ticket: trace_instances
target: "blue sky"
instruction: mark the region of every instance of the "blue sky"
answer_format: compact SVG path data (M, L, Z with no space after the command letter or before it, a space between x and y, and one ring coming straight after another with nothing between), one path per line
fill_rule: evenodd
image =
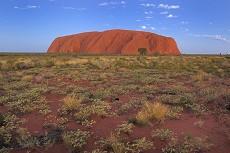
M140 30L147 31L175 38L182 53L196 53L211 54L226 53L230 54L230 0L1 0L0 5L0 52L6 52L10 51L17 52L45 52L56 37L90 31L102 31L110 29L119 29Z

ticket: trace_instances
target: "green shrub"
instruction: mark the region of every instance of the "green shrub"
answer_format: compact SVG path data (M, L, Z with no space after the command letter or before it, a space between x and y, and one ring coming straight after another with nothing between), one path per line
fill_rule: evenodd
M19 62L15 64L17 70L18 68L19 70L22 69L27 69L31 67L27 64L29 63Z
M19 137L17 137L17 141L22 148L32 148L30 149L40 146L40 143L37 137L33 136L27 132L19 128L18 133L19 131Z
M116 131L118 135L122 133L123 132L127 134L130 134L132 131L133 133L132 128L135 126L131 123L123 123L125 124L118 125L116 129Z
M167 139L169 139L173 137L175 135L174 132L173 132L168 129L157 129L153 131L152 132L152 137L158 137L163 141Z
M212 144L211 144L207 142L208 138L206 137L197 137L193 138L189 136L185 136L182 142L180 143L177 139L173 139L173 141L169 143L167 147L162 149L162 152L165 153L193 153L206 151L211 149Z
M82 131L78 129L77 131L67 131L62 134L62 137L65 145L69 150L73 152L77 152L81 151L82 148L86 145L87 141L90 136L89 132L85 131Z
M142 55L147 54L147 49L145 48L138 48L138 52Z

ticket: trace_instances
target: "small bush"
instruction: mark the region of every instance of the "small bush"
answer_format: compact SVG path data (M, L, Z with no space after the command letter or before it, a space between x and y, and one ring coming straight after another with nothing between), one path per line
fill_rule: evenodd
M194 123L193 125L198 127L201 128L203 126L204 122L200 120L199 120L195 122Z
M122 153L126 152L126 148L124 142L123 144L115 134L111 133L110 138L109 136L108 140L114 152L115 153Z
M87 141L87 140L90 136L89 132L85 131L82 131L78 129L77 131L68 131L63 133L62 136L64 143L69 150L73 152L78 152L86 145Z
M201 70L199 71L198 71L196 75L193 77L193 81L195 82L199 82L206 81L211 77L210 74L207 73Z
M103 139L99 141L100 145L102 150L105 150L111 152L111 150L115 153L128 153L126 152L139 153L144 152L146 150L154 148L152 142L148 141L145 137L138 139L135 140L131 142L128 142L123 139L122 139L118 136L113 133L111 133L111 134L107 139Z
M45 62L43 66L46 67L51 67L55 65L54 60L49 60L45 61Z
M145 48L138 48L138 52L142 55L147 54L147 49Z
M144 125L148 124L149 118L149 114L143 110L139 112L138 111L138 115L137 113L135 120L134 118L133 120L134 125L136 123L140 125Z
M151 141L146 140L146 138L144 137L133 141L128 148L130 149L127 149L134 153L140 153L145 151L146 150L150 149L154 149L153 144Z
M96 68L100 70L105 70L110 69L114 67L114 63L113 62L108 60L96 59L97 60L93 60L89 61L89 64Z
M33 76L31 75L27 75L21 78L23 79L20 80L27 82L31 82L33 80Z
M136 117L138 123L143 124L147 124L149 120L155 119L154 120L160 121L164 120L164 119L166 116L168 111L169 111L168 107L160 103L146 103L138 113Z
M181 104L183 106L188 107L194 103L195 101L196 100L194 95L189 93L185 93L185 94L180 95L177 100L179 101L177 103Z
M29 133L25 131L24 130L19 128L18 131L19 133L19 137L15 138L17 139L17 141L22 148L34 148L40 146L40 143L37 137L33 136Z
M83 100L83 98L78 98L73 94L69 95L66 95L68 96L64 97L63 101L63 105L64 109L68 110L72 111L70 110L74 110L78 109Z
M168 129L157 129L153 131L152 132L152 137L158 137L163 141L167 139L169 139L173 137L174 136L174 132L173 132Z
M174 139L174 141L170 142L168 146L167 147L162 149L162 152L165 153L190 153L201 152L206 151L211 149L212 144L208 143L207 141L207 137L197 137L193 138L189 136L185 136L183 140L184 141L180 143L177 139Z
M153 119L160 120L165 118L168 111L168 110L167 106L164 105L160 103L155 103L153 104L146 104L145 108L149 114L150 119Z
M15 67L16 65L16 69L27 69L31 67L27 64L29 63L19 62L17 63L16 63Z
M132 129L134 126L132 123L123 123L125 124L118 125L116 129L116 131L118 135L122 133L123 132L127 134L129 134L133 132Z

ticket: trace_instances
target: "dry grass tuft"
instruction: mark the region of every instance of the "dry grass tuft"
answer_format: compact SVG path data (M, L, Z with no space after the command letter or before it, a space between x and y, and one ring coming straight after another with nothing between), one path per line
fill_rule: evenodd
M136 117L138 123L143 124L147 124L149 120L155 119L154 120L160 121L164 120L167 114L167 113L169 110L167 106L157 102L158 103L146 103L138 113Z
M33 80L33 76L31 75L27 75L25 76L24 76L20 79L23 81L27 82L31 82Z
M63 107L68 110L73 110L77 109L80 105L82 103L83 99L84 98L80 97L79 98L74 95L75 94L69 94L71 95L66 95L68 96L64 97L63 102Z
M115 153L122 153L126 152L125 147L125 145L124 144L120 142L119 138L113 133L111 133L108 139L114 152Z

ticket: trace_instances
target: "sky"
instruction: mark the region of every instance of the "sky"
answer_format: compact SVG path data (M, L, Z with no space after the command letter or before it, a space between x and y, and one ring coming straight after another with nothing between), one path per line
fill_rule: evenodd
M181 52L185 54L230 54L230 0L0 0L0 52L46 52L51 43L56 37L92 31L103 31L111 29L120 29L146 31L174 38L176 41Z

